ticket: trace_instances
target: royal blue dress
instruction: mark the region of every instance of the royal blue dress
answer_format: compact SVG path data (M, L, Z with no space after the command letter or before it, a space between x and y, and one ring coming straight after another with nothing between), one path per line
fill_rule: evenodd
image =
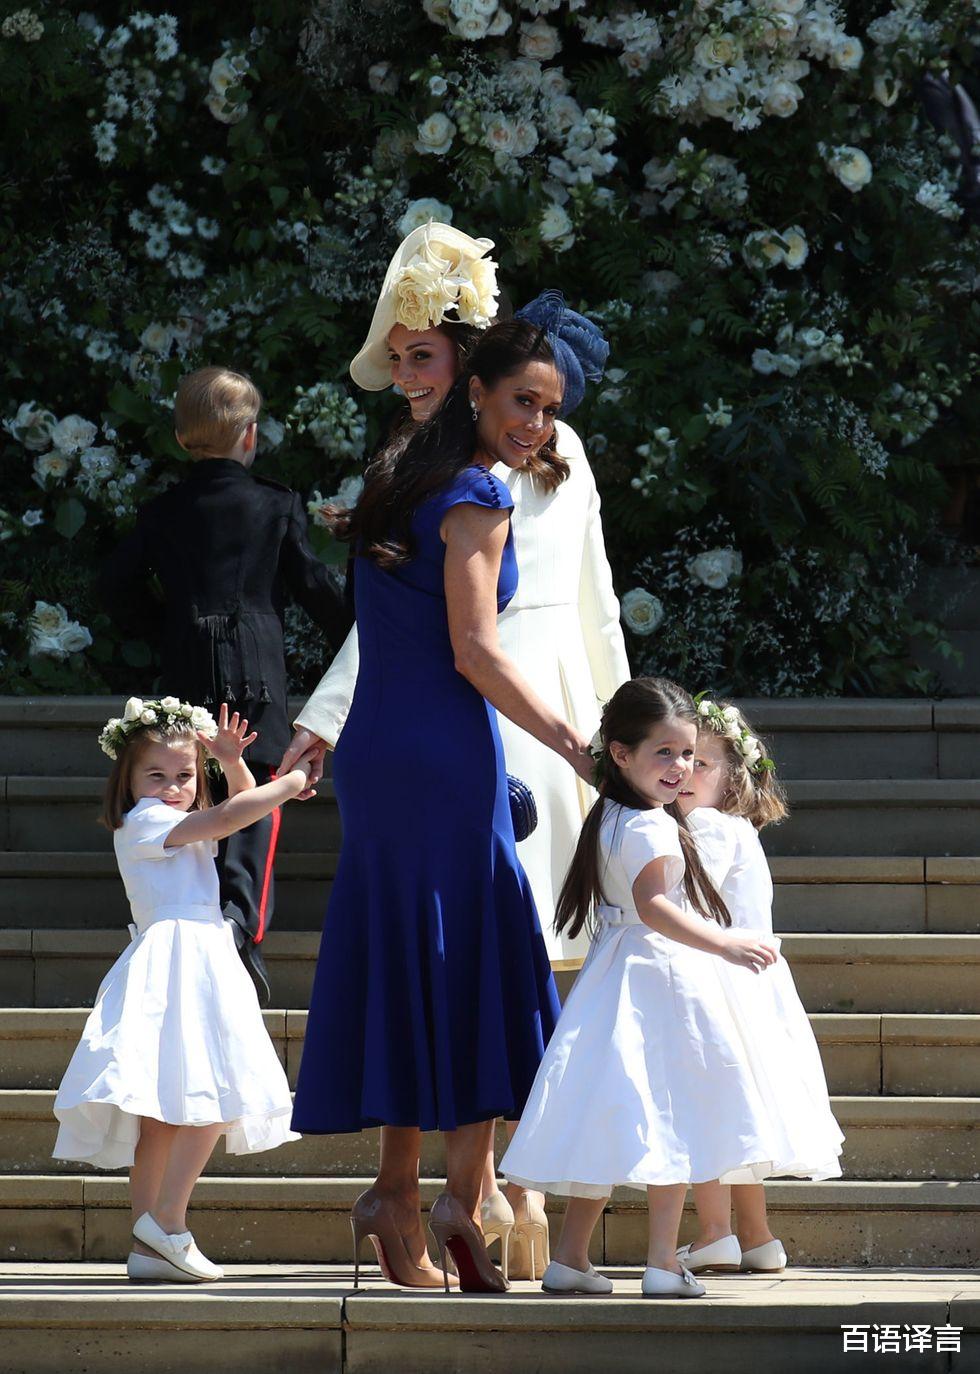
M333 775L343 826L343 846L323 930L293 1113L293 1128L305 1134L353 1132L381 1124L448 1130L473 1122L520 1115L559 1012L558 999L528 880L517 857L495 710L455 668L444 588L445 547L438 530L447 510L458 502L510 510L510 491L484 468L469 467L417 509L412 522L414 548L412 560L388 572L363 557L355 561L355 595L360 661L352 705L334 755ZM519 573L509 533L498 580L498 610L514 596Z

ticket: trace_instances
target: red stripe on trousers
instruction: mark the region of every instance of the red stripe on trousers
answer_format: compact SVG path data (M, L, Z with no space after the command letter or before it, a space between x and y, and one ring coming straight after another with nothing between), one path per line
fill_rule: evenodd
M262 889L258 914L258 930L254 940L256 944L260 943L264 937L266 914L269 892L273 874L274 859L278 840L281 822L280 808L276 807L271 814L272 824L272 832L266 858Z

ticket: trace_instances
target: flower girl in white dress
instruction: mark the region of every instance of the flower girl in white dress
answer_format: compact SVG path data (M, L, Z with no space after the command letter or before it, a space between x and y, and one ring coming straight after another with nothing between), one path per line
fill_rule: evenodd
M697 736L697 713L689 694L667 680L646 678L626 682L602 712L599 799L586 820L558 906L558 923L577 929L594 913L599 918L591 949L549 1043L518 1128L500 1168L513 1182L569 1197L561 1238L543 1278L548 1291L609 1292L613 1286L587 1260L590 1237L614 1186L625 1185L647 1192L649 1211L648 1256L641 1290L648 1296L697 1297L705 1291L675 1255L686 1189L692 1181L765 1177L794 1149L767 1093L765 1058L745 1032L722 974L729 963L763 974L777 957L772 943L758 934L732 929L724 903L710 882L685 824L667 811L691 776Z
M131 1279L198 1282L222 1278L222 1270L203 1256L186 1227L186 1209L193 1188L221 1134L230 1153L253 1153L299 1138L290 1128L291 1098L288 1083L264 1024L254 988L220 909L215 855L218 840L252 823L308 789L309 759L303 758L290 773L258 788L240 755L256 736L223 704L217 726L207 711L166 696L161 702L130 698L123 718L108 721L99 742L115 762L107 783L103 819L114 832L114 849L133 915L132 942L107 973L57 1094L54 1111L60 1125L53 1156L111 1169L129 1167L135 1243L126 1268ZM210 807L205 770L205 747L219 763L228 783L229 799Z
M700 728L693 775L681 792L678 808L687 818L706 868L730 911L733 927L772 937L773 879L757 832L786 816L788 810L772 764L742 713L735 705L698 698ZM780 956L764 980L752 980L732 970L730 984L743 998L743 1014L777 1066L780 1101L783 1113L792 1117L798 1139L807 1143L793 1173L819 1180L839 1176L842 1133L832 1113L823 1068L813 1032L785 960ZM694 1242L678 1251L681 1259L693 1272L737 1270L779 1272L787 1263L785 1249L769 1228L764 1188L756 1183L739 1184L732 1188L713 1180L693 1187L700 1230ZM731 1216L733 1202L737 1229L732 1233Z

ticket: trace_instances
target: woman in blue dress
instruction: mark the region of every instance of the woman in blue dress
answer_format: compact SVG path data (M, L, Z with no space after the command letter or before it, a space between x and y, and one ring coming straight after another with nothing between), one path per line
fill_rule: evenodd
M293 1127L305 1134L350 1132L386 1125L379 1176L352 1213L355 1244L371 1236L385 1275L403 1286L434 1286L445 1279L447 1251L466 1291L502 1291L507 1284L487 1258L478 1220L482 1175L494 1117L519 1117L558 1013L558 1000L529 885L516 855L496 709L558 753L585 778L592 774L588 743L534 693L496 643L496 616L517 589L517 568L509 525L510 493L487 469L502 460L513 466L562 464L553 447L555 418L581 397L585 376L600 372L606 346L594 328L551 294L536 317L488 328L439 414L411 434L396 436L374 461L355 511L337 513L337 531L355 546L355 599L361 659L352 706L334 756L333 776L345 835L322 938L295 1101ZM430 1210L430 1227L444 1262L441 1276L428 1259L419 1213L418 1132L437 1129L446 1132L447 1189Z

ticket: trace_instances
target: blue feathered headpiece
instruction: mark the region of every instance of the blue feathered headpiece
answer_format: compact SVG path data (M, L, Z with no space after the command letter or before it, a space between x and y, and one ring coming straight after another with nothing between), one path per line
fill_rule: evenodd
M553 351L557 368L564 387L561 415L566 416L579 405L584 397L586 381L600 381L609 353L609 344L595 323L566 306L563 294L557 290L545 290L527 305L515 312L515 318L527 321L542 330Z

